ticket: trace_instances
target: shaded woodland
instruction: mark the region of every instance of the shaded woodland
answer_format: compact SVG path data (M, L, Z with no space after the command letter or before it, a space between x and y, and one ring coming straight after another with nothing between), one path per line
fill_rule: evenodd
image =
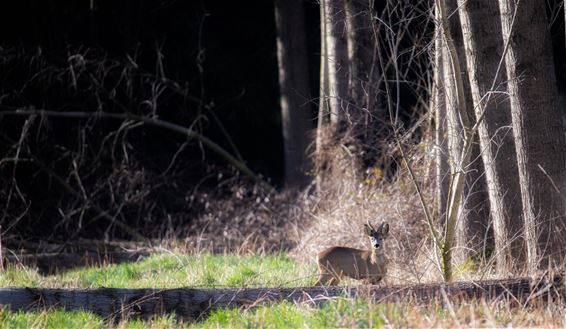
M497 272L522 273L561 264L566 248L562 237L566 228L566 131L564 127L566 67L563 2L498 0L471 2L465 0L407 1L378 0L256 1L247 4L206 1L82 1L51 2L28 0L0 5L0 217L1 235L11 249L43 241L63 245L79 239L132 240L145 243L149 240L189 237L189 246L205 235L213 247L238 247L263 240L263 247L312 251L311 239L322 227L341 232L336 241L347 241L366 220L393 221L393 229L401 229L398 256L407 260L421 242L428 245L445 281L453 278L453 265L473 258ZM334 210L356 196L363 194L340 212Z

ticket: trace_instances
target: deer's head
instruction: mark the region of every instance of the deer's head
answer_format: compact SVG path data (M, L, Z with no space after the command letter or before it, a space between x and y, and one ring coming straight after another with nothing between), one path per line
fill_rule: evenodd
M388 235L389 231L389 227L388 223L382 223L376 230L368 223L364 225L364 233L369 237L371 245L373 249L379 249L383 245L383 241Z

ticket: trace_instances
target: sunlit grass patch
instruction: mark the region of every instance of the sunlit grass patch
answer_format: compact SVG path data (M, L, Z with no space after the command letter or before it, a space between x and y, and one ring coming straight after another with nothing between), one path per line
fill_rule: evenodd
M415 327L521 327L529 326L548 327L566 325L566 309L563 301L541 303L524 307L504 300L476 301L444 301L420 305L409 303L381 303L358 299L334 298L315 304L311 302L299 303L285 302L265 304L258 303L252 307L216 310L196 322L180 318L173 314L155 317L150 320L132 319L122 319L116 322L86 312L53 310L26 313L20 312L13 313L0 309L0 328L264 328L350 328ZM190 287L216 288L235 287L295 287L312 285L316 275L315 264L299 264L285 254L269 255L219 255L205 254L189 255L171 252L153 255L137 262L82 268L56 275L43 277L33 270L12 266L0 275L0 286L88 288L107 287L136 288L167 288Z
M340 299L327 302L319 307L308 305L285 302L262 306L248 310L232 309L215 310L206 320L194 326L202 328L215 328L219 327L226 328L316 328L378 328L382 326L383 321L378 312L373 311L373 304L358 300L350 300Z
M431 303L426 305L414 305L410 303L377 303L361 299L346 299L338 298L316 306L312 304L295 304L288 302L277 303L249 309L226 309L216 310L204 321L193 324L195 328L351 328L379 328L383 327L404 328L442 328L465 327L469 328L486 327L564 327L566 319L563 302L526 306L511 307L508 301L501 300L489 302L480 300L450 304Z
M56 310L37 312L21 312L11 313L5 309L0 309L0 328L22 329L35 328L100 328L104 322L102 318L88 312L76 311L68 311Z
M206 287L251 287L308 286L313 284L316 271L315 265L298 264L285 254L269 255L218 255L206 254L188 255L176 253L160 253L136 262L89 267L71 270L57 275L41 276L34 270L21 267L9 267L4 273L0 273L0 287L16 286L31 287L88 288L106 287L123 288L153 288Z
M58 310L25 313L21 312L11 313L5 310L0 310L0 328L196 328L379 328L383 327L404 328L445 328L462 327L466 328L487 327L563 327L566 323L564 303L545 303L524 307L520 306L510 307L508 302L503 300L490 302L482 301L461 302L457 304L443 305L434 302L427 305L414 305L410 303L377 303L361 299L338 298L325 301L316 305L312 303L297 303L285 302L266 304L248 308L218 309L197 321L180 318L173 314L152 317L150 320L134 319L120 319L116 322L86 312L78 311L66 312Z
M19 266L7 266L3 272L0 272L0 287L16 286L33 287L39 287L43 279L42 277L36 270L28 268Z

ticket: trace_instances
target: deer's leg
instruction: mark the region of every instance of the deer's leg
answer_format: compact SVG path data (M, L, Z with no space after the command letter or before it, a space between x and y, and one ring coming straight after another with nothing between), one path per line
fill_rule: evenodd
M324 271L319 274L319 278L315 284L315 286L332 285L337 285L340 281L340 279L336 276L328 272Z
M332 276L330 282L329 280L329 285L334 286L338 285L339 284L341 280L340 277L336 276Z
M331 265L329 262L327 262L319 260L318 264L319 276L318 280L315 284L316 286L331 285L334 280L334 278L336 274Z
M316 283L315 284L316 286L329 285L334 286L332 285L337 285L340 283L341 279L341 274L337 273L333 268L329 266L325 266L319 263L319 277Z
M376 285L380 283L382 281L383 277L381 276L377 276L370 278L368 281L369 284Z

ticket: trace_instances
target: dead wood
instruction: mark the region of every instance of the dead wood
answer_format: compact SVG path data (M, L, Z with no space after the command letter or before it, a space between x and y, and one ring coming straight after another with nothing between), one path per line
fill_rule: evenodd
M105 317L112 318L128 316L139 316L146 318L156 314L174 312L182 318L197 319L217 308L252 306L271 301L279 301L304 302L318 304L333 298L366 298L378 303L386 302L401 303L427 303L435 301L441 304L448 302L453 303L481 298L491 300L498 299L517 305L527 304L533 301L546 301L564 296L562 274L548 274L535 278L522 278L516 279L470 282L425 284L417 285L381 287L375 286L340 287L272 288L212 289L181 288L177 289L119 289L115 288L81 289L0 288L0 305L5 306L12 311L60 308L71 310L87 310Z
M14 265L22 265L37 268L40 274L51 274L59 271L92 265L108 264L128 262L133 262L150 255L150 251L145 251L121 252L108 252L86 251L79 253L46 253L17 255L17 254L6 255L4 259L6 263Z

